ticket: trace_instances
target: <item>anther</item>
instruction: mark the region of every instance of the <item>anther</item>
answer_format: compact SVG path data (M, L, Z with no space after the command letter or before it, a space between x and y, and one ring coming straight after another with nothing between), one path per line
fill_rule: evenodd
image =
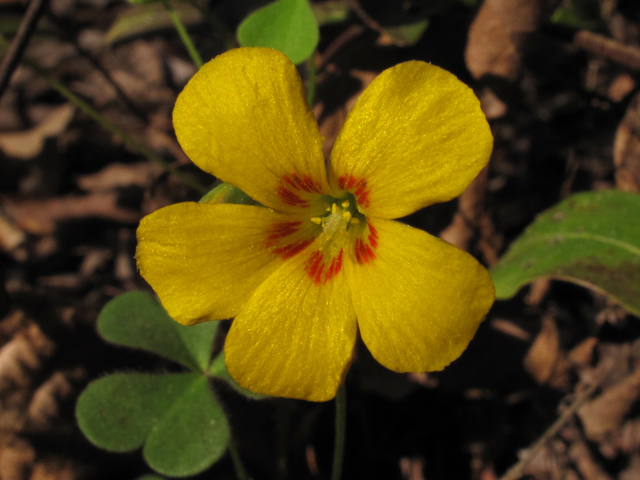
M312 217L310 220L314 223L318 225L320 225L322 222L322 218L318 217Z
M343 208L348 208L350 204L348 200L344 200L341 204Z
M352 224L356 225L360 223L360 220L358 218L354 217L352 218L350 218L350 224Z
M338 208L337 204L334 203L331 207L331 213L334 214L338 212Z
M348 211L344 211L342 215L344 219L349 220L351 219L351 213Z

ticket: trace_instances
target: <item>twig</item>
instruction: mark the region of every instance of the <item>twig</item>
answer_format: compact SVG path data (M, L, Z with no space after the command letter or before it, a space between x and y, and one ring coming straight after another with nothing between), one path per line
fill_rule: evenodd
M602 58L612 61L634 70L640 70L640 49L630 45L626 45L602 35L585 30L577 32L573 39L573 43L575 47L582 49Z
M597 379L576 398L566 409L561 415L544 433L526 452L519 461L508 470L499 480L516 480L524 476L524 470L546 444L550 440L557 435L562 428L573 416L577 411L593 394L596 390L607 377L610 371L607 371L606 374Z
M43 11L47 0L31 0L31 1L21 22L17 32L0 65L0 98L4 92L27 44Z

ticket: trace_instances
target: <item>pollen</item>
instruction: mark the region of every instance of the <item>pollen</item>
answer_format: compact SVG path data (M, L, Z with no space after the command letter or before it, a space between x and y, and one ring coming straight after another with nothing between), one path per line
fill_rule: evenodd
M349 211L345 211L342 213L342 217L346 220L350 220L352 215L351 214Z
M322 224L322 218L318 217L313 217L309 220L314 223L318 225Z
M343 208L348 208L350 204L349 200L344 200L341 204Z
M336 203L333 203L331 207L331 213L334 214L338 213L338 207Z

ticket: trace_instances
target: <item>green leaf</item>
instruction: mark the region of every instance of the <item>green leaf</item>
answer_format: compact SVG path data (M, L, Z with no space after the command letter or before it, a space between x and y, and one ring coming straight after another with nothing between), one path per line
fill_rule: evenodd
M188 476L201 472L220 458L229 443L229 428L225 415L211 392L206 377L192 373L162 375L118 374L108 376L91 383L79 397L76 412L79 427L88 439L97 446L115 452L125 452L133 450L145 444L144 455L149 465L160 473L171 476Z
M206 377L200 377L181 397L153 429L144 448L144 456L149 465L160 473L171 476L186 476L201 472L217 461L225 453L230 437L229 428L225 415L211 391Z
M203 372L208 368L211 357L212 344L219 322L208 322L186 327L172 320L159 302L151 294L141 291L134 291L120 295L109 302L100 313L97 323L98 331L103 338L111 342L152 352L173 360L189 368Z
M165 480L164 477L158 476L160 475L150 474L146 474L142 476L137 478L136 480Z
M199 201L199 203L210 204L220 204L224 203L246 205L258 205L258 203L241 190L230 184L222 182L204 195Z
M213 361L209 369L209 374L213 377L221 380L225 382L235 390L242 395L249 398L258 400L268 398L268 396L256 393L246 389L237 384L226 368L224 352L221 352Z
M151 3L131 6L118 15L115 21L106 34L105 40L108 44L112 44L118 41L129 37L146 34L156 33L162 30L174 28L174 24L168 14L163 3ZM196 8L184 2L170 2L182 22L187 26L195 25L203 21L202 13Z
M601 8L599 0L564 0L554 12L551 18L552 23L558 24L577 29L591 29L589 30L603 29L606 31L607 27L602 17Z
M312 4L311 6L317 22L319 25L323 25L343 22L348 18L350 11L349 6L345 3L341 1L334 1L331 0Z
M301 63L313 53L319 41L319 28L313 12L307 0L278 0L250 14L240 25L237 32L238 39L241 46L252 47L268 47L278 50L288 56L291 61L295 64Z
M88 439L100 448L116 452L125 452L133 450L143 445L152 429L166 413L191 386L202 377L197 374L185 373L183 374L157 375L137 374L116 374L101 378L89 384L79 397L76 408L76 414L79 427Z
M640 315L640 195L628 192L610 190L576 194L540 215L512 245L507 253L491 270L496 289L496 296L503 299L513 296L522 286L540 277L551 277L566 280L587 286L608 295L636 315Z
M395 27L385 27L384 30L391 38L394 44L402 47L411 46L417 43L426 30L429 24L429 21L425 19L414 23Z

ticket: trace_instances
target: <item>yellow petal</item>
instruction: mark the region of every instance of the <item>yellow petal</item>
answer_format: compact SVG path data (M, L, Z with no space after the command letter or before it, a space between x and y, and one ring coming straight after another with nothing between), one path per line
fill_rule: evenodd
M378 236L375 258L366 263L347 262L346 271L353 294L354 305L362 338L376 360L386 367L399 372L416 372L440 370L459 357L466 347L494 301L494 287L488 272L469 254L420 230L393 221L377 219L374 223Z
M353 191L367 214L385 218L399 218L431 204L449 200L459 195L489 160L493 139L487 122L473 91L451 74L435 66L419 61L403 63L382 72L363 93L348 116L331 153L331 182L335 189Z
M278 210L290 212L303 209L310 193L328 190L321 138L314 117L307 104L301 82L295 67L284 54L265 48L242 48L229 51L208 62L195 74L178 97L173 114L174 127L180 144L192 161L202 169L237 187L262 204Z
M267 279L256 291L240 314L234 320L225 343L225 357L228 370L235 380L243 387L258 393L314 401L325 401L333 398L349 367L356 336L356 321L343 269L326 280L315 274L317 270L313 266L314 252L307 253L286 262Z
M262 207L239 205L212 205L193 203L181 203L163 208L143 218L137 231L138 244L136 254L137 265L142 275L155 291L171 317L182 324L189 325L204 321L230 318L238 314L253 292L282 262L283 257L290 257L304 249L299 238L305 232L296 231L299 220L291 215L278 213Z

